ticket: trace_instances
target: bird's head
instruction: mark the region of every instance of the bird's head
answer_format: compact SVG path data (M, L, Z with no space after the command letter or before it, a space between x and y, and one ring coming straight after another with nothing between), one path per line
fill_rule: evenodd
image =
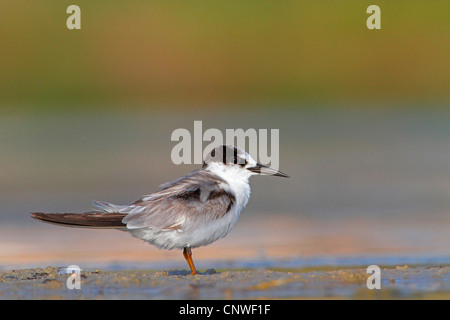
M233 146L223 145L213 149L205 158L203 164L203 169L214 171L235 172L242 176L261 175L270 175L289 178L289 176L282 172L263 165L254 160L248 153Z

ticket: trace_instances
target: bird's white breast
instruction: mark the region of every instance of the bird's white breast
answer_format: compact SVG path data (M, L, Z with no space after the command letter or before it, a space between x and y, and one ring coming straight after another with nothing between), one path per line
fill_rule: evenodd
M236 199L235 205L239 212L245 207L249 199L251 192L249 182L250 172L237 166L227 166L221 163L213 163L206 169L216 175L223 179L227 183L222 183L220 186L228 192L232 192Z

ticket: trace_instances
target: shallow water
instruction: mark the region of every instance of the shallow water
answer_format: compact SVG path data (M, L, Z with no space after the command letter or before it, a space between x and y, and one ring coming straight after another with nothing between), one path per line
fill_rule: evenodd
M281 112L262 110L258 113L243 111L238 114L194 112L190 114L174 113L105 113L2 115L0 119L0 269L69 264L120 270L141 267L153 269L168 268L185 268L185 262L180 252L159 251L123 233L61 228L41 224L28 216L30 211L79 212L90 210L92 199L127 204L142 195L156 190L158 185L187 173L198 165L174 166L170 159L171 148L177 143L170 141L172 130L185 128L193 132L193 120L203 120L203 128L253 128L280 129L280 169L291 175L291 180L268 177L252 177L252 198L230 235L214 244L194 251L194 260L201 268L298 268L329 265L400 265L405 264L436 265L449 263L450 191L450 112L444 109L398 109L394 112L387 108L381 111L323 110L300 111L285 109Z

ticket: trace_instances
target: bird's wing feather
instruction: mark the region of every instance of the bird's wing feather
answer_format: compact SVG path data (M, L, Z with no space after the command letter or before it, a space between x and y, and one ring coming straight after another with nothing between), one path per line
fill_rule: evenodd
M222 185L227 183L219 177L204 170L196 170L186 176L165 184L161 185L162 189L155 193L141 198L129 206L128 215L123 219L123 223L127 223L127 229L150 228L157 230L176 230L183 231L196 224L194 222L206 223L222 217L229 211L235 200L234 195L224 190Z

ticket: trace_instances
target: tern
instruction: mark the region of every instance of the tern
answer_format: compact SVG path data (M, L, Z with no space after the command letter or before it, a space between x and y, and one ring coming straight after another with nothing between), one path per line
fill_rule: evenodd
M38 220L63 226L90 228L110 228L127 231L133 236L151 244L160 249L182 249L185 258L191 270L191 275L197 274L192 257L191 248L196 248L208 245L228 234L237 221L243 208L247 205L251 191L249 184L249 178L254 175L270 175L282 177L290 177L283 172L264 166L253 159L248 153L233 146L224 145L215 148L205 157L202 168L193 171L187 175L170 182L161 185L161 190L151 194L143 196L136 201L128 205L117 205L106 202L93 201L98 210L82 213L31 213L32 217Z

